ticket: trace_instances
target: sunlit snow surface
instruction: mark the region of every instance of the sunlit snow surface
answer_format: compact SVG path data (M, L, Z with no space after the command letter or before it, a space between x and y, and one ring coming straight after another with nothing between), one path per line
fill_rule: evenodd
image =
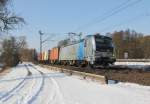
M132 68L135 69L133 68L146 70L150 71L150 62L115 62L114 65L116 66L130 68Z
M36 65L29 63L23 63L25 64L21 64L14 68L12 68L12 71L3 77L0 78L0 103L3 104L150 104L150 86L143 86L135 84L127 83L120 83L116 84L102 85L97 82L95 82L88 80L84 80L76 76L68 76L62 73L57 72L55 71L51 71ZM25 66L26 64L27 68Z

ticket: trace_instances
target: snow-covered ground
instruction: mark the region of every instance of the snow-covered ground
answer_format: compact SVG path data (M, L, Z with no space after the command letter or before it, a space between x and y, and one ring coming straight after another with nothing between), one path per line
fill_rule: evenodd
M5 76L0 79L0 104L150 104L150 86L143 86L135 84L127 83L120 83L116 84L102 85L97 82L93 82L89 80L83 80L76 76L68 76L62 73L55 71L48 70L37 65L36 65L29 63L23 63L25 64L21 64L16 67L12 69L12 71Z
M119 66L125 67L134 68L141 69L150 70L150 62L115 62L114 65Z
M146 65L150 65L150 62L115 62L115 65L141 65L145 66Z

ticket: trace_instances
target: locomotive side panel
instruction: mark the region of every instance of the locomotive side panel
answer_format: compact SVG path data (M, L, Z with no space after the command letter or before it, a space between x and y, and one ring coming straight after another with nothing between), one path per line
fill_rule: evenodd
M85 56L84 47L84 41L83 40L78 43L70 45L63 47L61 47L60 52L60 60L73 60L77 61L80 60L84 60L84 54Z
M85 55L84 48L84 41L81 41L79 44L77 55L77 60L84 60L84 53Z
M94 64L94 60L95 58L94 53L95 55L94 51L95 53L95 43L93 37L94 36L89 36L85 38L85 60L88 62L90 62L90 64Z
M58 59L63 60L77 60L77 53L79 45L80 44L73 44L75 45L71 45L63 47L60 48L60 58Z

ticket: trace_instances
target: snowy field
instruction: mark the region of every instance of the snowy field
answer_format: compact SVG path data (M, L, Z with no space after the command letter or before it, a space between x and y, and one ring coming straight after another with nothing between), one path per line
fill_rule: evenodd
M142 69L146 70L150 70L150 62L115 62L115 64L113 65L119 66L133 68Z
M0 77L0 104L150 104L150 86L143 86L135 84L127 83L120 83L116 84L102 85L96 82L93 82L89 80L83 80L79 78L76 76L68 76L62 73L57 72L48 70L39 66L30 63L23 63L25 64L21 64L14 68L12 68L12 71L6 75L2 77Z

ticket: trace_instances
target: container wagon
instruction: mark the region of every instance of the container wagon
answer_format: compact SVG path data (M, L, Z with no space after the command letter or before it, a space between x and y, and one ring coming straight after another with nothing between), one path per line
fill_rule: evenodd
M41 64L42 58L42 53L39 53L38 56L38 62L40 62Z

